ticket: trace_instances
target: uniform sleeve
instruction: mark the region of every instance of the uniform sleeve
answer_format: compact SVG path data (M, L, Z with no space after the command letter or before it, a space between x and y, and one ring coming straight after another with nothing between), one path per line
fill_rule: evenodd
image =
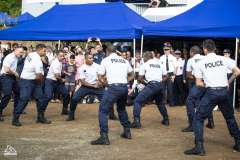
M234 60L230 59L225 59L227 66L228 69L232 71L235 66L236 68L236 64Z
M10 56L7 56L3 61L3 66L10 67L11 67L12 61Z
M145 68L146 64L144 64L140 66L139 73L140 76L144 76L146 72L146 66Z
M84 72L84 68L82 66L79 71L79 78L81 79L85 79L86 77Z
M100 68L99 66L98 74L103 75L106 73L106 66L105 62L106 64L105 58L101 63Z
M197 63L195 67L194 73L196 74L194 76L197 78L202 79L203 77L202 65L201 64L203 63Z
M128 61L127 63L128 67L127 65L128 69L127 71L129 72L127 73L131 73L133 70L133 69Z
M39 57L35 57L35 72L38 73L44 74L43 65L43 64L41 60L40 55Z

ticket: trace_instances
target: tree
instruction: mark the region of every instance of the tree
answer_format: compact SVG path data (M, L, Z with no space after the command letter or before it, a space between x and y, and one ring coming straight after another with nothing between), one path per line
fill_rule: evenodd
M21 0L1 0L0 5L0 12L6 12L13 17L19 16L21 13Z

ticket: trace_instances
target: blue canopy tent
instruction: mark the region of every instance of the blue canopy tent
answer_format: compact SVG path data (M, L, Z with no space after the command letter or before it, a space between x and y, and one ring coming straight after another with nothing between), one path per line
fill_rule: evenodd
M24 22L31 20L34 18L36 18L29 13L27 12L23 14L17 17L16 16L16 20L18 24Z
M238 44L240 35L240 0L204 0L203 2L186 12L167 20L159 22L155 24L146 26L143 28L143 32L144 36L168 36L197 37L202 37L225 38L236 38L235 60L237 61ZM235 84L234 91L236 88L236 82Z
M102 39L131 39L140 38L142 33L141 30L143 26L151 23L139 15L126 6L125 4L120 2L115 3L90 4L78 5L57 5L45 13L34 19L30 21L20 24L15 27L1 31L0 32L0 39L3 40L82 40L86 39L90 37L98 37Z

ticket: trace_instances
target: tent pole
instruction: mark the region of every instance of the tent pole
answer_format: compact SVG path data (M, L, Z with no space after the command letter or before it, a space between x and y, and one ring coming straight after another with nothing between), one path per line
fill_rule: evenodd
M240 38L236 38L236 44L235 48L236 46L235 51L235 62L237 66L238 56L238 51L239 45L238 47L239 39ZM233 96L233 106L235 109L235 105L236 93L236 80L235 78L234 85L234 89L233 93L234 91Z
M143 47L144 39L144 35L142 33L141 42L141 59L143 55Z
M60 50L61 41L59 39L58 44L58 50Z
M135 75L136 65L135 59L136 57L136 40L134 37L133 42L133 57L134 55L133 59L134 73Z

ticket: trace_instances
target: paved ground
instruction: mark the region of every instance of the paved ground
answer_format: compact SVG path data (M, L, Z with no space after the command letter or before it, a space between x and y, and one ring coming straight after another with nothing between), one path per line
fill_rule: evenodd
M142 119L143 129L139 130L132 130L133 140L124 140L119 137L122 130L118 121L109 121L110 132L109 137L111 142L111 146L92 146L88 143L98 136L98 126L97 115L98 105L79 105L77 110L76 121L72 122L66 122L64 116L60 116L60 104L50 104L46 115L54 122L50 125L35 124L35 117L36 111L34 105L30 104L27 109L27 114L22 117L23 126L19 128L14 127L10 125L11 121L11 109L12 103L5 112L5 122L0 123L0 150L3 151L7 145L13 146L18 152L17 156L5 157L0 151L0 160L16 159L21 160L108 160L154 160L158 159L165 160L240 160L240 153L236 153L232 151L233 140L229 135L224 121L220 112L214 112L214 116L217 128L213 130L205 129L205 147L207 151L207 156L203 157L191 157L183 155L183 151L193 146L193 138L192 134L182 133L180 130L186 126L185 109L184 107L169 108L170 119L171 126L165 127L160 124L161 119L157 109L153 106L148 106L144 108L142 113L143 117ZM132 108L128 107L130 118L132 118ZM239 123L239 113L236 113L237 119Z

